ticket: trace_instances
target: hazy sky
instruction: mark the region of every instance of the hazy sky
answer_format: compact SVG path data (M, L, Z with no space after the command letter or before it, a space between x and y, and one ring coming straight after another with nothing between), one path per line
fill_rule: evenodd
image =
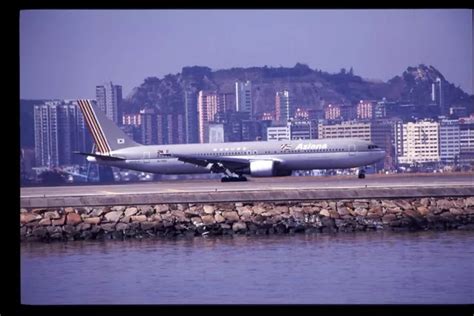
M148 76L162 77L167 74L181 72L182 67L198 65L217 69L255 66L292 67L298 62L329 72L337 72L344 67L348 69L352 66L356 74L366 78L386 80L401 74L409 66L415 66L421 63L434 66L443 73L447 80L459 86L468 93L473 93L473 30L471 10L421 10L408 9L404 10L29 10L20 12L20 98L95 98L95 86L111 80L122 85L125 97Z

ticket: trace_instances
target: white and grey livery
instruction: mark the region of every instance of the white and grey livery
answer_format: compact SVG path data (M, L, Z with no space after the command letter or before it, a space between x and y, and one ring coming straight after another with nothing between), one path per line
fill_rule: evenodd
M385 152L372 143L364 140L344 138L338 139L295 140L289 141L265 141L222 143L194 144L159 145L141 145L132 140L88 100L77 100L97 148L96 153L78 153L87 156L87 160L115 167L162 174L187 174L216 172L225 174L221 181L246 181L245 175L256 177L288 176L295 170L330 169L361 167L372 164L384 158ZM365 177L362 172L359 177Z

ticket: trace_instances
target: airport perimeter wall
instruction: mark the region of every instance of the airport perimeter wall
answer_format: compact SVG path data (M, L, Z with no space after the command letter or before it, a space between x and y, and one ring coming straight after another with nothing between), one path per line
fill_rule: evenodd
M375 198L305 200L295 201L264 201L177 203L168 203L141 205L122 205L106 206L21 208L20 213L20 235L22 241L63 241L74 240L143 238L164 237L248 234L327 233L384 230L396 231L413 230L440 230L453 229L474 230L474 196L450 197Z

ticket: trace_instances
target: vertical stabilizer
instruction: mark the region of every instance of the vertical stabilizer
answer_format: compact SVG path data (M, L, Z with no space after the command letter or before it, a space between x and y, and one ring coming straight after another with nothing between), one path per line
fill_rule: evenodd
M95 107L90 100L82 99L84 100L78 100L78 104L82 112L87 125L96 145L97 153L107 155L112 151L124 148L136 146L141 146L132 140L117 126L105 116L105 114Z

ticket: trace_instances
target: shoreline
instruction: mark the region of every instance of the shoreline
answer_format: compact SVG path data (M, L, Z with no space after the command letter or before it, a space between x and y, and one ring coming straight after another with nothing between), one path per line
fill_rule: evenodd
M72 207L32 208L20 210L20 232L21 242L38 241L42 242L83 240L130 239L157 238L232 235L237 234L260 235L304 233L328 233L370 231L410 231L433 230L474 230L474 196L467 197L438 197L377 199L309 200L300 201L196 203L169 203L163 204Z

